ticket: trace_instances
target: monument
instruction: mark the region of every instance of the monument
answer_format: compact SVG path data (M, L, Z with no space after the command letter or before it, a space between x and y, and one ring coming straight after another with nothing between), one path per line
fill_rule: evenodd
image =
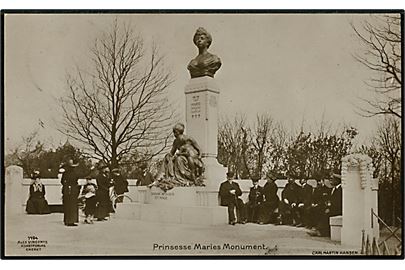
M195 34L193 40L198 49L199 53L196 58L192 59L188 66L191 78L185 88L186 102L186 118L188 134L196 139L200 144L202 151L202 155L205 167L206 188L217 190L219 189L220 181L224 179L226 171L224 167L217 162L217 151L218 147L217 143L218 127L218 105L220 90L214 79L215 74L222 64L220 58L208 52L208 49L212 42L212 37L205 29L200 27Z
M165 156L160 174L156 182L150 187L139 187L139 202L118 205L117 217L138 219L150 221L177 223L202 224L210 225L227 223L227 209L218 205L218 192L221 181L225 179L226 168L219 164L217 160L218 108L220 90L215 81L214 76L221 66L221 59L207 51L212 42L212 37L205 29L200 27L196 31L193 40L198 49L198 55L189 62L188 68L191 79L185 87L186 105L186 125L179 123L172 129L175 137L171 151Z

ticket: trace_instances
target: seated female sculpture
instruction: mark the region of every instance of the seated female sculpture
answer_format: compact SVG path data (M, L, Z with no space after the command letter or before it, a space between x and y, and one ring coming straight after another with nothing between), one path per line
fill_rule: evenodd
M207 51L210 46L212 42L212 37L203 27L199 27L196 32L193 39L195 45L198 47L199 53L196 58L190 61L189 66L188 64L188 69L192 78L207 76L213 77L216 72L221 66L221 61L219 57L210 53Z
M164 180L169 181L175 185L184 186L195 185L199 185L200 183L204 168L201 157L202 153L198 143L192 138L184 134L184 124L176 124L173 129L173 133L175 137L171 151L165 156L162 167L161 175L159 181Z

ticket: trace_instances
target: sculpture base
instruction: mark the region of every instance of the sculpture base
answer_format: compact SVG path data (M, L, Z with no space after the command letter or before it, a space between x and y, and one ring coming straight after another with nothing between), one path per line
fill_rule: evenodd
M218 206L185 206L161 205L134 203L123 203L117 205L116 217L118 218L139 220L151 222L164 223L186 224L205 225L218 225L227 223L227 208Z
M132 203L121 203L117 205L116 218L131 219L153 222L187 224L200 224L211 225L226 224L228 219L227 214L227 208L219 206L218 202L218 190L211 190L206 187L176 187L166 192L156 187L149 188L145 187L138 187L139 194L138 198L138 202Z
M219 191L220 183L226 180L226 176L227 168L218 163L217 158L215 157L204 157L203 160L205 168L204 177L206 179L204 182L205 184L207 189Z

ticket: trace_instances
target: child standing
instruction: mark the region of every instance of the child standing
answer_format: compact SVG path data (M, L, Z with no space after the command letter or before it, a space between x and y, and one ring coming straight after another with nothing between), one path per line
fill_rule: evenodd
M84 212L86 216L84 223L91 224L93 224L93 220L96 208L97 199L96 198L96 186L95 184L88 181L84 189L85 207Z

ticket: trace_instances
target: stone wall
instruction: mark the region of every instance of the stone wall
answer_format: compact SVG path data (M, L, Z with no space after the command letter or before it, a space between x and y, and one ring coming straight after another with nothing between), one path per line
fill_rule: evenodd
M17 166L11 166L6 169L6 184L8 188L6 188L7 194L13 194L13 196L6 197L6 205L12 205L17 208L22 212L24 212L25 207L29 194L29 187L32 179L27 178L22 178L22 168ZM62 199L60 177L57 179L46 179L48 178L41 179L46 189L46 199L50 205L62 205ZM126 193L133 201L138 202L140 201L140 193L146 188L137 186L136 187L137 179L128 179L129 184L128 188L130 192ZM235 180L240 186L243 192L242 200L246 202L248 201L248 195L252 182L248 179L240 179ZM217 191L213 190L204 193L204 188L199 188L197 193L201 193L200 200L209 200L213 197L217 197ZM287 179L280 179L275 181L279 188L278 194L281 199L281 193L287 183ZM80 179L78 183L79 185L83 185L87 182L85 179ZM316 185L316 180L309 180L308 183L315 187ZM260 180L259 183L261 186L265 186L266 180ZM204 205L204 202L200 203ZM94 178L92 181L95 182Z

